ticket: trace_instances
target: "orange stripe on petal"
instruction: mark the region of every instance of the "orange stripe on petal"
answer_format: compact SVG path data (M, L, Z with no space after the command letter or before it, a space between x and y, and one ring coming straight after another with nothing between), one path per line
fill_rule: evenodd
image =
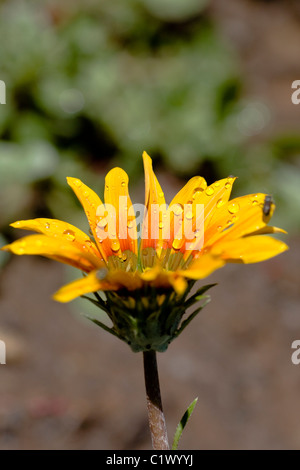
M192 214L192 231L195 231L196 227L196 218L197 214L196 205L199 198L207 186L205 179L199 176L197 176L190 179L186 185L178 192L171 202L169 207L167 216L168 218L170 229L169 236L165 237L168 240L166 245L174 252L180 249L184 252L185 248L186 238L183 234L188 233L185 222L189 220L189 219ZM187 219L184 219L184 215L186 215Z
M166 214L166 206L164 194L158 181L153 171L152 164L152 160L146 152L144 152L143 157L145 176L145 204L147 212L144 217L141 244L141 249L153 247L156 251L159 258L162 249L163 243L164 214Z
M105 206L110 205L113 210L111 214L109 212L109 221L112 225L112 228L114 232L111 241L117 247L119 242L121 253L128 249L137 255L137 232L136 223L131 200L129 196L128 187L128 177L125 171L119 168L113 168L107 175L105 179L105 192L104 196L105 202Z

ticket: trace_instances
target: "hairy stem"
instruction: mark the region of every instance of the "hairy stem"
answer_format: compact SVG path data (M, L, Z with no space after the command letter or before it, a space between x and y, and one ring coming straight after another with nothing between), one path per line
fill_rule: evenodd
M144 372L146 391L147 399L148 417L153 449L158 450L168 450L169 448L165 418L163 412L160 391L159 381L156 357L156 352L151 350L143 352L144 366Z

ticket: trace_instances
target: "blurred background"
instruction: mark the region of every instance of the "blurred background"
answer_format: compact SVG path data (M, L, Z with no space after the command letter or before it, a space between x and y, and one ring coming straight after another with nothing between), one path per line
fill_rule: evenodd
M84 214L66 183L66 176L79 177L102 197L105 172L117 164L129 173L133 202L143 202L144 187L141 154L144 149L153 157L155 169L168 201L190 176L201 174L209 183L232 174L238 176L233 196L258 192L272 193L277 205L273 223L288 230L289 252L265 263L246 267L231 265L211 276L208 281L220 283L211 291L212 301L177 341L159 359L162 393L170 437L187 405L198 395L198 405L181 441L181 449L300 448L300 367L291 363L291 343L300 336L299 288L300 162L300 106L292 103L292 82L300 78L300 6L298 0L116 0L25 1L0 1L0 79L6 83L6 104L0 104L0 246L22 235L8 226L14 220L38 217L60 218L88 231ZM65 282L79 274L54 262L36 257L11 257L0 253L0 337L7 345L7 365L0 366L0 449L150 449L142 369L142 356L131 352L127 346L81 318L80 313L90 307L78 300L69 305L60 305L51 300L52 293Z

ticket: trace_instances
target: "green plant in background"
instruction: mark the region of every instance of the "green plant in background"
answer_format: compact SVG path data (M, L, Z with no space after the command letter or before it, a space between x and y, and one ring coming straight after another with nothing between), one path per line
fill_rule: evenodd
M210 178L234 172L244 181L241 191L248 190L254 180L280 202L279 218L286 216L285 224L288 228L299 223L299 217L288 203L298 181L297 158L300 142L296 137L279 139L275 142L249 145L248 138L262 131L270 119L269 110L260 103L245 102L241 97L242 85L235 56L230 47L217 32L207 10L208 1L184 0L135 0L107 2L103 0L82 2L78 0L64 4L51 0L40 4L34 1L22 2L16 0L2 3L0 9L0 78L7 84L7 104L0 107L0 230L15 218L39 214L41 210L64 217L72 211L76 221L77 208L73 199L62 191L65 174L80 174L91 186L98 183L97 173L104 171L109 159L119 160L131 176L137 173L137 157L145 147L169 169L180 176L187 177L196 172Z

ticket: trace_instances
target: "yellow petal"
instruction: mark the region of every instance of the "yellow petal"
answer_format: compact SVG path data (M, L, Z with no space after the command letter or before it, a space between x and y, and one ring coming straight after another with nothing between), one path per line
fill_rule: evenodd
M98 257L91 253L87 249L75 247L72 243L72 241L51 238L44 235L29 235L1 248L3 250L19 255L41 255L73 266L87 272L103 265L103 261Z
M111 239L112 243L118 241L120 245L120 252L123 252L128 249L137 255L137 232L136 223L131 201L128 190L128 174L120 168L113 168L107 175L105 179L105 192L104 197L105 201L105 205L110 204L115 210L110 214L112 225L115 229L116 237Z
M221 251L221 258L227 262L247 263L254 263L266 260L275 256L289 249L288 246L283 242L274 238L267 236L256 235L246 237L236 240L229 241L221 245L217 248L213 248L212 252L213 254L216 250Z
M111 290L115 290L119 287L110 283L105 280L101 279L101 274L102 270L100 270L100 276L98 271L93 271L87 276L81 279L72 282L64 286L55 293L53 297L55 301L64 302L68 302L76 298L88 293L95 292L99 290L107 289ZM106 274L107 270L103 270L103 274Z
M166 206L164 194L158 181L153 171L152 165L152 161L148 154L144 151L143 156L145 176L145 204L147 211L144 218L143 225L141 245L141 249L152 247L157 251L157 255L160 256L163 243L163 232L164 214L166 214ZM158 210L160 206L162 210Z
M80 230L72 225L66 222L55 219L41 218L17 221L11 224L12 227L25 230L29 230L44 234L49 237L53 237L63 242L68 241L72 241L72 246L77 248L82 251L89 252L100 257L100 254L95 243L91 239L90 237Z
M98 291L110 291L117 290L121 288L125 288L129 290L134 290L138 289L142 286L142 282L137 273L128 273L121 271L109 272L107 268L103 268L92 272L87 276L83 278L72 282L64 286L54 295L54 299L60 302L68 302L82 295Z
M239 197L230 201L226 204L220 207L216 212L205 232L205 239L204 246L209 246L233 239L239 238L265 228L266 225L270 219L273 211L267 216L264 215L263 210L264 202L266 195L259 193Z
M99 250L104 260L106 261L108 257L113 254L111 247L111 241L105 233L101 230L107 226L107 222L105 216L105 209L103 203L96 193L78 179L77 178L67 177L67 181L79 200L85 212L92 232ZM99 237L102 233L103 238Z
M224 266L225 262L218 254L214 255L210 254L211 253L206 253L193 260L189 267L186 269L178 270L177 273L178 274L194 280L201 279L206 277L216 270Z
M197 176L190 179L186 185L179 191L170 203L167 213L167 222L170 229L168 234L163 233L163 236L167 243L163 245L165 249L169 248L173 252L183 248L184 252L184 243L187 241L183 234L188 233L185 229L185 222L184 215L188 215L189 211L192 214L193 224L192 230L195 230L196 220L196 205L199 197L206 188L207 184L204 178ZM174 239L177 241L174 244L176 248L174 251L173 246Z
M192 254L197 254L202 248L204 244L204 240L202 234L206 234L207 229L214 218L219 206L223 204L226 204L230 197L233 184L236 178L234 177L228 177L215 182L209 186L195 198L195 206L203 204L203 213L200 209L198 212L198 217L194 226L195 235L197 231L200 236L190 240L190 246L183 246L184 258L187 259Z

